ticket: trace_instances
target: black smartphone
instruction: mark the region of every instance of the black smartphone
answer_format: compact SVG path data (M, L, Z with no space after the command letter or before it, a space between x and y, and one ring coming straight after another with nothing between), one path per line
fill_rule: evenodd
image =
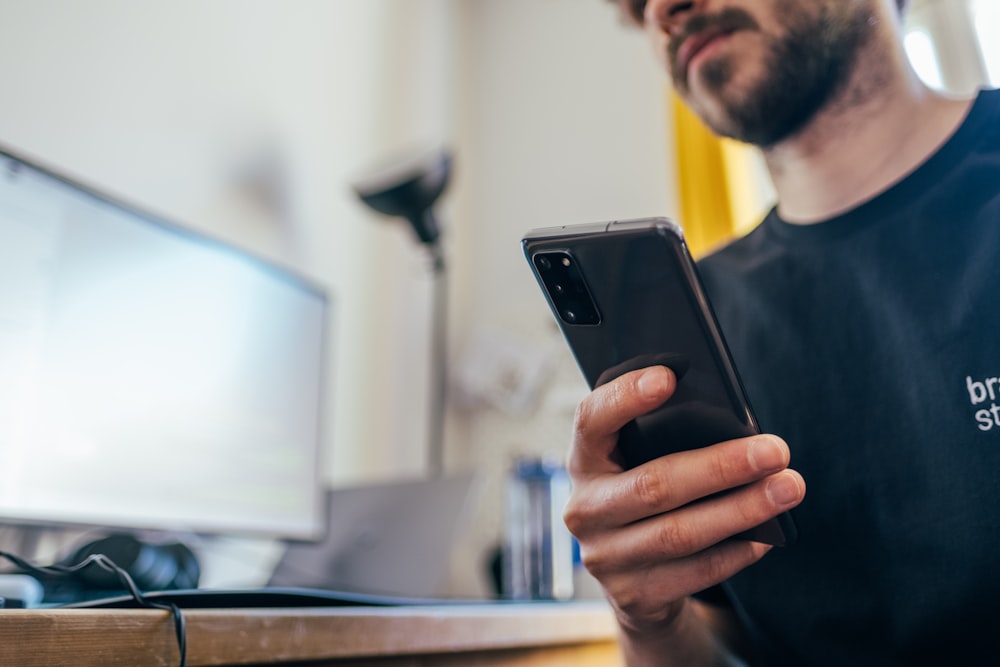
M697 448L761 432L749 403L679 226L666 217L535 229L522 238L523 251L589 386L593 389L631 370L662 364L674 370L679 380L676 392L662 407L629 423L619 434L618 451L623 464L630 468L670 453ZM791 543L797 534L792 518L786 513L740 536L779 547Z

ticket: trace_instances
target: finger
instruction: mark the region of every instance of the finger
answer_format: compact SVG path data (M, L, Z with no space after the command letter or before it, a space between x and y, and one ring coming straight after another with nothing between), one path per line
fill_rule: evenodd
M609 600L629 621L629 625L641 627L650 623L658 623L661 617L670 607L672 602L700 592L724 581L763 558L772 547L757 543L734 540L719 544L695 555L682 559L657 564L646 568L630 571L628 575L604 578L602 584Z
M601 540L599 548L590 548L589 561L599 572L645 568L667 560L683 559L699 553L733 536L753 528L800 503L805 495L805 483L796 471L784 470L758 482L625 527L616 532L613 540Z
M699 449L679 452L662 457L620 474L610 474L590 481L585 494L575 494L566 511L580 516L571 516L566 520L598 529L625 525L681 507L701 498L756 481L787 467L791 461L788 445L778 436L764 434L725 442Z
M627 423L659 406L672 395L676 386L676 377L671 370L663 366L655 366L625 374L615 380L595 389L581 402L576 411L573 440L568 462L569 472L574 481L607 472L618 472L622 470L613 455L618 439L618 431Z

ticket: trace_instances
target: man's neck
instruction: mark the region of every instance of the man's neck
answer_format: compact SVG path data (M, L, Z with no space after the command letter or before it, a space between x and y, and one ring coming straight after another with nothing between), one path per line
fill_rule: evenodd
M824 109L806 128L791 138L763 151L778 197L778 210L784 220L800 224L819 222L851 209L882 192L918 166L948 139L966 116L971 100L948 98L930 91L921 83L905 61L905 55L900 51L889 57L871 51L841 95Z

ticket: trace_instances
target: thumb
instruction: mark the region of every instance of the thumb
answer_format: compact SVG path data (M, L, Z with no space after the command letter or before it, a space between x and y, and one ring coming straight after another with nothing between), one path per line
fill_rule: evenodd
M676 375L666 366L654 366L627 373L614 380L595 389L580 403L576 411L572 444L568 464L569 473L576 478L584 478L611 472L621 472L623 468L615 455L619 432L627 423L659 406L674 393L677 382Z

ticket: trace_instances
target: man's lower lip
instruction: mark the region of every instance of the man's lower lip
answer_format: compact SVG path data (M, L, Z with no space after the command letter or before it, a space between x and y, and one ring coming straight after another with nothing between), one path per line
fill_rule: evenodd
M724 43L728 41L733 33L722 33L712 38L693 54L687 63L687 70L689 77L694 69L704 60L711 57L713 53Z

